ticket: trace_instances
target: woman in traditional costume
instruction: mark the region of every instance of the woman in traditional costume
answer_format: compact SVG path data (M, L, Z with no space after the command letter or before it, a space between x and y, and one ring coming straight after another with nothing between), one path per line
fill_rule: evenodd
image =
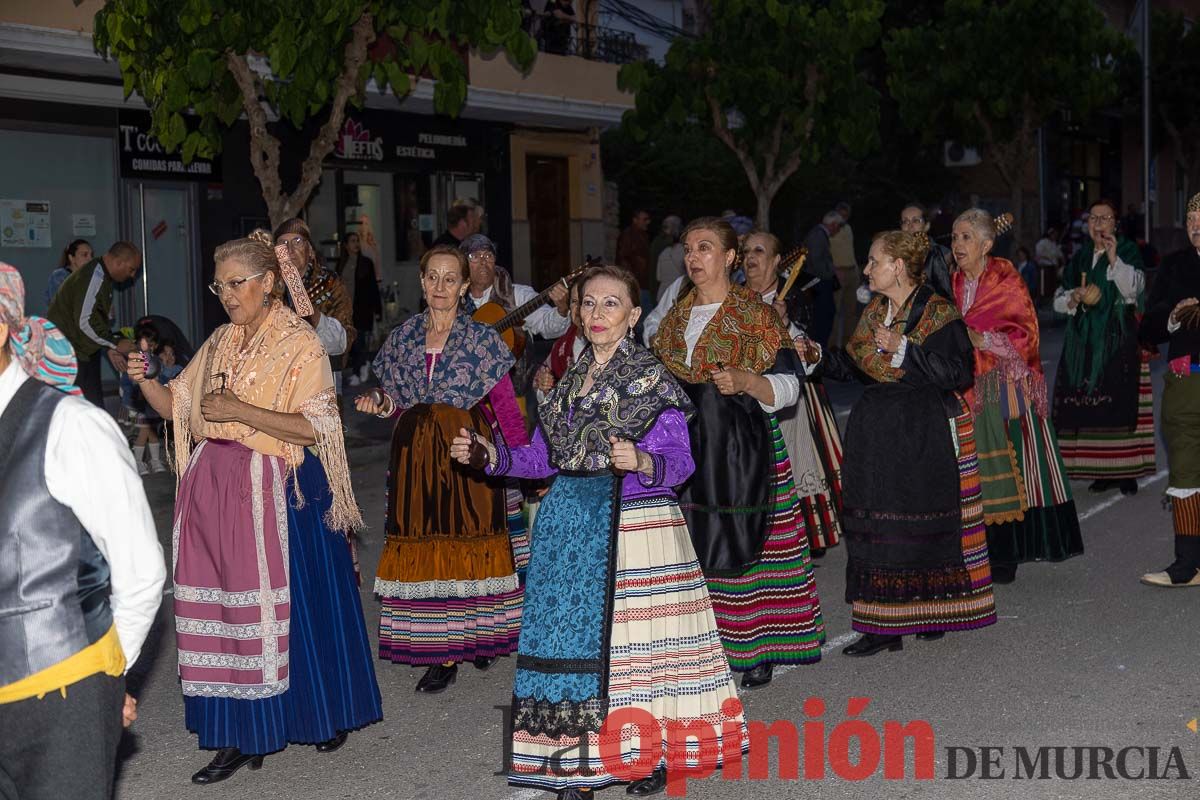
M372 365L381 382L381 395L364 394L356 399L357 410L385 417L397 416L389 465L386 539L375 581L375 592L381 599L380 658L397 663L429 667L416 685L416 692L440 693L456 680L458 663L470 660L477 669L487 669L496 658L515 651L520 623L522 593L508 525L504 485L452 466L448 454L449 441L462 426L473 427L486 436L521 445L527 438L508 373L514 357L495 329L471 319L461 304L470 280L466 257L454 247L437 246L425 252L419 264L426 309L393 330Z
M1141 580L1150 585L1166 587L1200 586L1200 193L1188 202L1186 220L1189 246L1163 260L1151 291L1141 329L1142 340L1155 349L1164 342L1168 342L1168 363L1161 403L1162 428L1166 446L1169 471L1167 494L1172 508L1174 531L1174 561L1165 570L1144 574Z
M687 396L658 360L628 337L640 315L638 283L626 269L596 266L583 276L582 319L590 346L541 405L541 424L529 446L511 448L464 429L452 444L454 458L493 474L532 478L556 476L535 523L513 700L511 783L557 791L560 800L575 800L618 780L633 780L626 792L637 797L660 792L666 784L666 765L683 763L687 746L667 739L667 725L703 723L716 734L712 756L718 766L724 751L722 731L744 729L740 712L727 717L722 705L736 695L702 573L672 486L685 482L693 470L686 418L693 410ZM640 742L636 726L620 722L648 715L659 722L659 730ZM610 770L618 753L622 764L640 763L640 773L616 775Z
M743 673L742 686L754 689L771 681L773 665L808 663L818 661L825 635L809 552L809 546L787 451L775 412L797 404L803 367L781 318L753 291L731 283L730 272L737 256L737 236L727 221L701 217L684 230L685 262L693 288L668 312L653 341L655 353L678 379L698 410L688 426L696 472L681 489L680 502L707 579L716 617L732 670Z
M813 559L823 556L827 548L835 546L841 538L842 489L841 485L842 439L825 388L819 379L800 373L802 397L796 405L779 411L776 416L785 441ZM793 340L804 335L812 313L799 286L794 286L784 302L777 299L786 279L779 272L781 258L779 238L768 232L756 231L748 235L743 247L743 266L746 278L745 286L755 292L779 314Z
M363 525L352 491L329 360L313 328L302 317L314 312L286 248L272 248L265 230L227 243L215 250L215 280L210 286L231 318L203 344L181 375L165 387L145 377L142 358L130 358L129 374L157 412L176 423L175 459L180 476L174 519L174 610L186 726L198 735L201 749L219 749L211 763L191 778L197 784L223 781L244 765L259 769L265 755L293 743L316 744L320 753L338 749L350 731L382 719L382 710L347 536ZM297 312L280 302L286 278Z
M996 621L988 558L972 414L962 394L974 381L973 352L967 330L956 307L925 283L924 266L929 245L927 234L894 231L879 235L872 244L866 272L873 296L844 351L827 352L823 364L827 375L842 380L861 380L867 387L853 409L847 423L843 521L848 551L846 595L852 606L852 628L864 635L841 652L853 657L903 649L902 636L915 634L918 639L939 639L947 632L980 628Z
M983 488L984 515L994 583L1012 583L1020 562L1039 560L1059 561L1084 552L1079 522L1048 411L1046 386L1039 355L1039 327L1035 308L1021 277L1010 261L989 255L996 235L992 215L978 208L960 214L953 227L952 249L958 268L952 277L956 303L967 326L975 352L975 386L966 393L975 416L975 436Z
M1053 423L1058 434L1063 461L1069 478L1091 480L1090 491L1100 493L1116 487L1125 495L1137 494L1137 479L1156 472L1152 388L1148 355L1138 344L1137 317L1142 310L1145 281L1140 251L1135 242L1115 234L1116 216L1112 202L1102 200L1090 205L1087 226L1089 237L1063 270L1062 283L1053 301L1056 312L1069 314L1064 344L1056 376L1053 406Z

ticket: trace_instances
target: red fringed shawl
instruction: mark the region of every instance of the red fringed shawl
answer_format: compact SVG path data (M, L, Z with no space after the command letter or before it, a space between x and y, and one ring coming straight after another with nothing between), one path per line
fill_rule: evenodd
M977 332L998 334L1007 338L1023 363L1011 363L992 351L976 347L975 352L975 387L966 394L973 408L979 403L998 400L1002 383L1017 383L1025 392L1038 415L1048 416L1045 381L1040 361L1040 334L1037 314L1023 279L1009 260L992 256L980 277L973 303L963 316L967 327ZM955 304L962 308L967 277L961 269L952 275Z

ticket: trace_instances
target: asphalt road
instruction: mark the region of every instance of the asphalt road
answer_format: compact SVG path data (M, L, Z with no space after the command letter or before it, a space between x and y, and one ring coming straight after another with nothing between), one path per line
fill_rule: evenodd
M817 665L780 670L771 686L742 696L750 720L806 722L805 700L821 698L829 753L851 728L842 728L849 698L870 698L859 717L878 733L887 721L927 721L934 734L933 779L915 780L910 744L904 780L884 779L882 765L863 781L838 777L827 760L824 779L806 779L802 760L799 780L781 780L776 749L771 750L770 780L698 779L687 784L687 796L704 800L756 798L1153 798L1200 797L1200 738L1186 724L1200 714L1196 637L1200 591L1154 589L1138 584L1139 574L1166 566L1171 556L1171 520L1161 503L1167 466L1160 445L1159 470L1134 497L1088 495L1085 484L1073 484L1087 552L1065 563L1022 565L1016 584L996 588L999 623L981 631L952 635L936 642L905 641L904 651L851 660L837 651L853 638L843 597L845 549L832 549L816 571L829 636L824 657ZM133 683L141 698L140 718L126 740L117 787L118 800L173 798L326 800L332 798L487 798L533 800L553 795L509 786L499 772L505 741L501 707L510 699L514 661L504 658L485 674L462 667L456 686L439 697L413 693L420 670L377 662L386 718L352 736L339 752L323 755L299 745L267 757L264 768L203 789L187 779L209 760L184 728L167 596ZM373 575L381 544L388 425L356 420L350 434L356 492L375 525L360 550L364 575ZM164 549L169 553L173 479L154 475L147 479ZM1017 747L1036 760L1039 748L1064 748L1062 777L1056 775L1055 750L1044 751L1049 778L1029 779ZM1083 776L1073 780L1075 749L1110 748L1111 780L1101 764L1089 780L1089 762L1105 753L1082 751ZM1061 330L1044 330L1043 357L1051 373L1061 345ZM856 390L837 386L832 393L843 421ZM970 748L976 761L973 777L948 778L950 748L956 748L955 775L965 774ZM364 581L363 606L372 630L380 607ZM1122 779L1116 769L1117 754L1126 747L1123 772L1142 779ZM994 761L997 778L981 778L983 760ZM626 796L620 786L602 792L601 799ZM1152 748L1158 748L1154 773L1166 779L1150 779ZM860 753L854 745L849 762L857 764ZM1156 393L1162 366L1156 364Z

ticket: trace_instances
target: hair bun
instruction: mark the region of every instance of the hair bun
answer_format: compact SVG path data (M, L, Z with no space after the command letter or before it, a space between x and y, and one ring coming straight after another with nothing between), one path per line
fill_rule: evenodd
M274 242L273 238L269 232L260 228L256 228L246 237L251 240L260 242L269 246L273 246Z
M916 231L908 234L913 245L914 259L919 263L923 264L931 248L932 242L927 232L921 231Z

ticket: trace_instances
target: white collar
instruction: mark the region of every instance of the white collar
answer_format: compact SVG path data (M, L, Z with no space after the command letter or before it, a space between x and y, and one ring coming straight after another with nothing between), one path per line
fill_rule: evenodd
M9 365L0 375L0 413L2 415L16 393L24 383L28 376L15 358L10 353L11 361Z

